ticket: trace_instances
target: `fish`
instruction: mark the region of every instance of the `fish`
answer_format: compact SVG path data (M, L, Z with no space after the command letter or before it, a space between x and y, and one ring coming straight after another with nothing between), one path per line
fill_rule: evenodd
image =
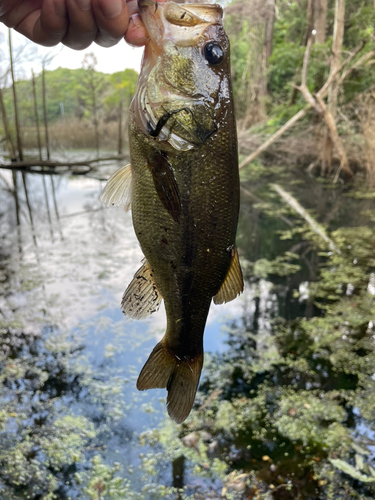
M203 365L203 336L211 303L220 304L233 300L244 290L243 277L235 243L239 211L240 196L236 126L230 77L230 53L229 40L223 28L223 9L217 4L181 4L173 2L159 3L153 0L138 0L138 6L149 37L145 49L136 91L129 113L130 164L121 168L110 177L100 197L103 205L131 208L134 229L145 258L123 296L121 305L123 313L131 318L142 319L158 310L163 299L167 320L166 332L149 356L138 377L137 387L140 391L156 388L167 388L167 414L179 424L188 417L193 405Z

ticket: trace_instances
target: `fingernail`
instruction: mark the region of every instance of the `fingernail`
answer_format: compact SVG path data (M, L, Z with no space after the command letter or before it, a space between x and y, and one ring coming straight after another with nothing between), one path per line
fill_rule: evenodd
M113 18L118 16L121 14L123 7L123 1L121 0L102 0L100 3L100 7L105 17L109 18Z

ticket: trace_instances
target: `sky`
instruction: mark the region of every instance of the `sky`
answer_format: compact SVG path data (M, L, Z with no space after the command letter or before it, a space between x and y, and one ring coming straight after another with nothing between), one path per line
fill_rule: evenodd
M133 48L126 44L124 39L115 46L110 48L104 48L99 46L94 43L88 48L82 51L78 51L70 49L60 44L54 48L47 48L36 45L29 41L23 36L12 30L12 41L15 52L26 43L28 43L23 52L23 56L18 65L17 78L30 78L32 68L36 74L41 70L41 62L44 57L54 56L46 69L53 70L59 67L73 69L80 68L85 54L89 52L94 52L98 62L97 70L106 73L113 73L117 71L121 71L127 68L132 68L139 72L143 48ZM0 65L2 60L8 60L8 30L4 25L0 23Z

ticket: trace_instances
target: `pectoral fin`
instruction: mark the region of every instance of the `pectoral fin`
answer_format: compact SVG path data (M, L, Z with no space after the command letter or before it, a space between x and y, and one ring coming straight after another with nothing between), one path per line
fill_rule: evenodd
M129 164L117 170L109 179L99 198L103 205L107 207L113 206L120 207L124 207L126 211L130 210L132 190L132 178L131 165Z
M179 189L171 166L168 161L165 153L157 153L148 162L148 166L152 174L155 187L161 202L176 223L179 221L181 206Z
M238 254L236 247L234 246L232 250L232 258L229 270L220 288L218 293L213 298L215 304L220 304L224 303L229 302L237 297L243 290L244 286L242 273L239 261Z
M146 259L144 259L143 264L137 272L125 292L122 299L121 306L124 314L134 319L143 319L159 309L162 297L155 284L152 271Z

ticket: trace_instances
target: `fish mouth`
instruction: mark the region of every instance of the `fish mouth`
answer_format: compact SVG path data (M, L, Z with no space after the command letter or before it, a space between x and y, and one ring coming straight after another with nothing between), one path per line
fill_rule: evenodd
M197 3L190 3L186 4L172 1L173 0L160 3L155 0L138 0L138 7L140 12L150 40L159 45L167 38L171 39L180 44L198 43L203 31L210 25L215 24L220 24L223 16L223 10L221 6L217 4L200 4L198 0Z

